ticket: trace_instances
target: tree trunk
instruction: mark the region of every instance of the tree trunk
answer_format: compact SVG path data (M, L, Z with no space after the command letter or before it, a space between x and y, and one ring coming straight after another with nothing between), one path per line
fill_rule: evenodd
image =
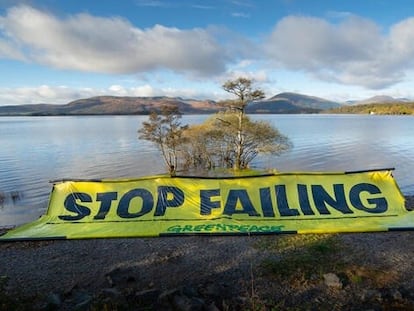
M243 116L243 112L241 109L239 112L238 118L239 116L238 125L236 151L235 163L234 164L234 169L239 170L241 169L241 161L243 153L243 122L242 124Z

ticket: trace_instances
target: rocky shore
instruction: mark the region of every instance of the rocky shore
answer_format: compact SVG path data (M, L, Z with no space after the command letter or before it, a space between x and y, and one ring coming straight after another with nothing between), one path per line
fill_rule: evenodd
M414 310L414 232L400 232L317 235L304 235L208 237L203 236L142 239L113 239L40 241L0 243L0 310L287 310ZM414 197L407 197L407 207L414 208Z

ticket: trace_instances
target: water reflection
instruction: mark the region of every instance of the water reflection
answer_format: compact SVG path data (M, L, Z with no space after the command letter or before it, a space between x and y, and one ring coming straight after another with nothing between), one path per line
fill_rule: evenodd
M4 206L10 204L15 205L19 201L23 199L23 192L19 191L14 191L8 192L0 191L0 208L4 208Z

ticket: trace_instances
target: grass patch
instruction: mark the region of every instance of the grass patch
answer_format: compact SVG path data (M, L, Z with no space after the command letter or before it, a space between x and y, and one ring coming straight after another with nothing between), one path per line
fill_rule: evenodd
M256 247L262 250L271 251L284 252L302 248L314 245L318 245L322 242L329 240L328 244L329 243L336 239L336 235L328 234L293 234L291 235L287 235L273 236L263 237L256 245Z
M326 273L340 270L344 266L338 254L341 249L341 243L335 235L292 235L273 240L262 241L257 247L271 251L273 250L281 253L279 258L273 258L264 260L262 266L265 270L274 276L278 276L284 278L289 278L293 277L303 279L308 279L315 276L320 276Z
M316 280L320 280L325 273L336 273L344 283L359 287L371 286L380 288L395 281L396 275L385 267L372 267L368 265L361 264L360 255L353 255L353 251L347 251L338 236L333 234L310 234L308 235L290 235L274 237L266 237L257 243L256 247L262 250L273 253L276 256L270 256L262 262L261 266L267 273L273 277L286 280L295 280L300 281L312 279Z
M269 306L279 310L323 310L340 309L333 307L337 302L337 306L357 306L364 305L368 309L378 304L377 296L385 303L397 305L404 303L403 298L398 298L398 295L403 297L399 290L389 290L395 287L399 287L398 283L401 277L397 271L390 270L384 263L365 261L363 256L369 256L369 250L365 249L362 253L360 248L344 243L340 235L329 234L293 235L269 236L257 240L255 247L263 251L266 259L261 262L259 272L260 282L251 298L251 304L258 310L270 310ZM327 280L327 273L332 273L338 277L339 282L332 285Z

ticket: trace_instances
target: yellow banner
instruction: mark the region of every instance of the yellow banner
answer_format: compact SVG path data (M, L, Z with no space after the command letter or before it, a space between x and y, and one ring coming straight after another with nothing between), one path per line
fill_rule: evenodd
M283 173L265 176L228 178L199 178L155 176L131 180L65 181L54 184L47 213L38 220L10 231L1 237L0 240L21 239L63 239L129 237L144 237L197 234L254 234L356 232L398 230L414 229L414 213L405 209L403 197L389 170L347 173Z

